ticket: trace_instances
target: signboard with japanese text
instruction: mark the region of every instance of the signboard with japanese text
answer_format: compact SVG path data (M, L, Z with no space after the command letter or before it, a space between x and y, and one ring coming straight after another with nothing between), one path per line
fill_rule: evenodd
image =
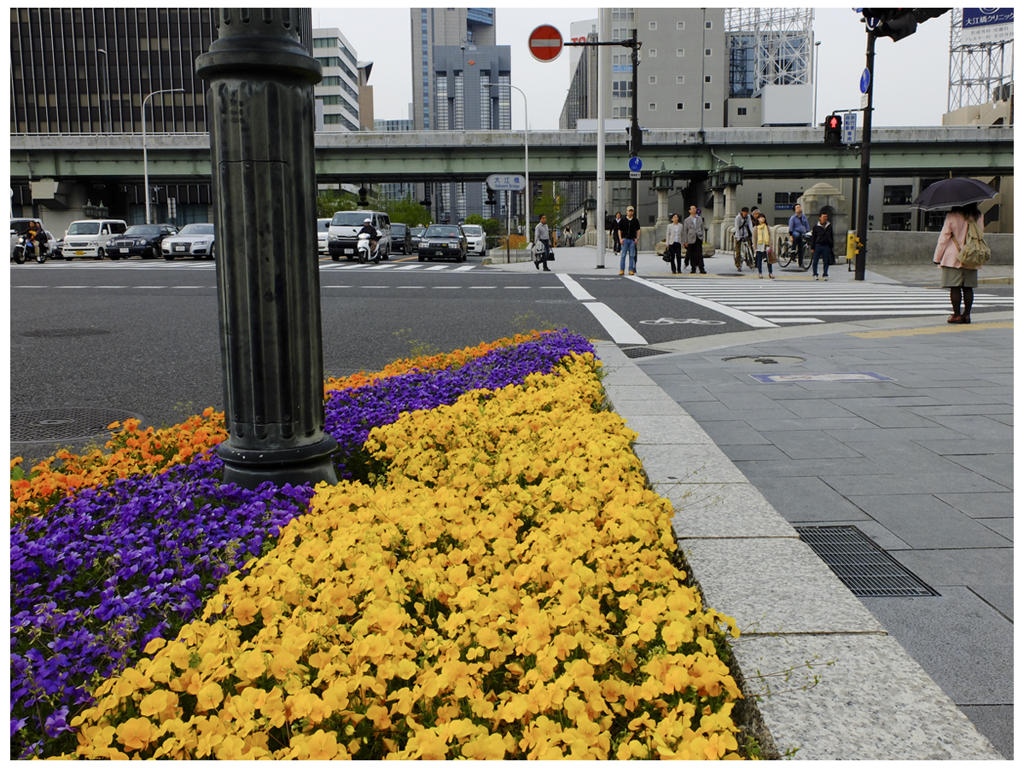
M967 45L1009 42L1013 40L1013 24L1014 8L963 8L961 42Z
M520 174L493 174L487 177L486 183L489 189L497 191L521 191L526 189L526 181L524 176Z

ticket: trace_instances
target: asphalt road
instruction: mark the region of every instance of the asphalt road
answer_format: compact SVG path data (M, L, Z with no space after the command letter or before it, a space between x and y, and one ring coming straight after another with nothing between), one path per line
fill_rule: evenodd
M11 265L11 412L62 408L107 409L139 416L144 426L172 425L208 406L223 408L223 397L215 269L212 261L110 261ZM537 272L513 273L482 267L476 263L417 266L413 257L376 268L321 260L321 301L325 376L343 376L362 370L377 370L396 358L448 351L535 329L567 328L588 337L635 344L656 344L702 335L748 330L749 326L714 308L687 301L634 279ZM30 459L51 455L55 442L29 442L33 434L20 429L12 438L12 453ZM615 317L599 322L594 305L603 306ZM78 448L88 440L62 443ZM642 339L623 342L631 334Z

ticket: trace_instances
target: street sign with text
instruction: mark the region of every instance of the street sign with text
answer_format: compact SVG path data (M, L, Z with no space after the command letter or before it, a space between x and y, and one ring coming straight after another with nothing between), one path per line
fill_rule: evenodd
M524 176L520 174L493 174L487 177L486 183L489 189L497 191L522 191L526 189L526 181Z

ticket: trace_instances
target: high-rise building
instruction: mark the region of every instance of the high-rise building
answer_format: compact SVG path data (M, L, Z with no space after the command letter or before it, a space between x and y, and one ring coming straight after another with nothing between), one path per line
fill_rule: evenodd
M215 10L199 8L109 7L84 8L11 8L11 134L141 134L145 122L146 133L207 133L206 83L196 75L194 63L197 56L207 52L217 35ZM144 220L145 192L140 179L113 184L92 182L12 184L12 210L41 216L40 208L61 212L53 220L81 218L88 203L135 224ZM151 178L153 217L160 221L209 221L210 184L167 184ZM296 9L301 43L312 53L311 10ZM175 200L176 217L169 216L168 200ZM159 93L180 89L184 92Z
M494 9L414 8L410 10L412 29L413 122L416 130L464 131L469 130L511 130L511 54L509 46L495 45ZM432 183L430 197L435 220L457 222L474 213L488 217L495 213L485 203L486 189L484 183Z
M360 131L360 67L353 48L340 30L336 28L322 28L313 30L313 54L323 67L322 81L315 86L314 97L319 102L317 110L318 118L317 130L332 131ZM323 123L319 124L321 111Z

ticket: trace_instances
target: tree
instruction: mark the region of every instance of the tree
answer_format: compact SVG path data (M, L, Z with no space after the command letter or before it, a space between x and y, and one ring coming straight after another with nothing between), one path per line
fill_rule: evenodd
M480 214L472 214L467 216L464 223L472 225L481 225L487 237L497 237L501 234L502 224L497 220L493 218L484 219Z
M318 193L316 200L318 218L330 218L338 211L349 211L358 209L358 199L350 193L338 190L323 190Z
M538 222L541 215L546 215L548 220L548 226L553 229L559 228L561 223L561 204L560 197L548 192L536 200L534 203L532 214L538 218Z
M381 199L379 202L381 210L387 213L392 222L404 223L411 227L428 225L432 222L429 210L415 201L411 193L401 200Z

